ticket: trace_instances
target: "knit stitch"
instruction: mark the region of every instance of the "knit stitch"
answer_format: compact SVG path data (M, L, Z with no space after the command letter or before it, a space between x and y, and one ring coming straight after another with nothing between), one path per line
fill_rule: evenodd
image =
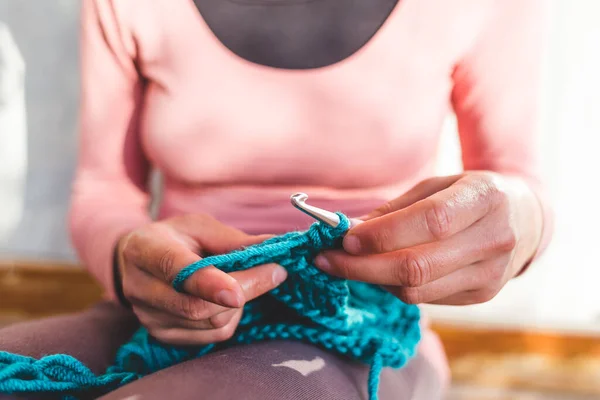
M343 236L349 227L349 219L339 212L341 223L335 228L316 221L306 232L291 232L227 254L211 256L185 267L174 280L173 287L181 293L185 281L200 269L212 265L226 272L238 271L274 261L288 270L288 279L277 288L245 305L243 316L234 335L224 342L195 347L166 345L153 338L145 328L140 328L129 341L118 350L114 364L102 375L97 376L81 362L70 356L62 354L46 356L39 359L0 352L0 393L57 393L66 398L75 398L91 393L105 393L158 370L238 344L246 344L264 340L297 340L313 344L327 350L371 366L368 381L368 391L371 400L376 400L381 369L385 367L401 368L414 355L420 335L418 306L406 304L377 286L333 277L321 271L312 264L314 257L323 250L339 247Z

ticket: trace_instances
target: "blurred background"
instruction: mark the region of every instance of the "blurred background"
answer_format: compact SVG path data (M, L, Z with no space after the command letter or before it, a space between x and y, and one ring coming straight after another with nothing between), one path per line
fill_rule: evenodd
M0 0L0 212L0 249L3 257L32 257L73 260L74 254L70 246L65 226L65 216L76 156L76 131L79 82L78 24L79 2L75 0L57 0L29 2Z
M552 5L552 26L544 71L542 115L543 135L538 138L556 217L555 236L545 255L522 277L513 281L490 303L466 307L424 307L434 321L444 327L450 345L465 341L452 334L468 335L466 328L475 330L471 337L484 341L499 337L492 332L529 332L538 345L551 337L542 355L560 353L561 337L591 340L580 352L597 357L571 367L581 369L578 374L589 374L590 381L569 383L586 387L578 394L600 398L600 288L600 260L595 250L600 249L600 223L598 177L600 173L600 36L600 0L548 0ZM15 279L15 269L19 264L79 269L66 229L66 216L71 181L76 160L78 91L78 30L79 2L75 0L52 0L36 1L0 0L0 264L12 271L12 275L0 275L0 289L2 280ZM449 116L439 152L439 174L447 174L461 170L460 155L454 120ZM463 357L462 364L453 364L454 375L472 375L481 365L482 359L473 370ZM521 368L524 361L506 361L492 363L505 369ZM549 388L542 398L551 398L558 389L547 382L538 386ZM536 358L529 367L539 371L548 365ZM0 295L0 310L11 301L7 293ZM515 393L505 398L517 398ZM530 376L521 381L536 379Z

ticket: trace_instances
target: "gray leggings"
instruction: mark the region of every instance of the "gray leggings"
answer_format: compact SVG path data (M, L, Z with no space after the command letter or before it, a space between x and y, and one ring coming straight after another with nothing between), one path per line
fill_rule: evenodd
M221 351L162 370L112 392L101 398L105 400L142 400L151 399L184 400L198 399L223 400L235 399L254 400L364 400L368 398L366 390L368 367L338 357L308 344L284 341L272 341L240 346ZM0 330L0 350L36 357L53 353L67 353L82 361L97 373L101 373L110 365L118 347L126 341L139 325L132 314L111 303L102 303L82 313L11 325ZM442 398L442 385L434 369L423 356L418 355L405 367L398 370L386 369L382 372L379 393L380 400L434 400ZM15 398L0 395L0 399Z

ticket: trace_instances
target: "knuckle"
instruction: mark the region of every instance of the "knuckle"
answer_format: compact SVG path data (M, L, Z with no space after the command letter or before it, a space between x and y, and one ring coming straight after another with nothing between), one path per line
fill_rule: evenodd
M495 265L492 265L483 269L484 284L487 286L490 285L494 285L499 282L503 281L506 270L503 264L499 264Z
M431 177L421 181L414 186L415 191L421 191L429 187L433 184L437 182L439 178L435 177Z
M371 240L371 244L374 251L378 253L383 253L395 250L394 249L394 237L393 233L391 229L387 227L382 227L379 229L377 229L372 232Z
M208 321L210 325L213 329L217 329L224 328L231 320L231 316L227 312L223 312L212 316L208 319Z
M409 304L420 304L422 301L422 297L421 292L419 288L404 287L399 290L399 297L404 303Z
M397 277L400 282L401 283L409 287L418 287L428 282L430 273L429 262L427 258L422 254L414 250L409 250L404 252L402 260L397 269Z
M128 284L128 282L124 276L122 280L123 294L126 299L132 304L143 303L145 302L144 295L141 290L136 290L137 286Z
M348 261L344 260L345 261L338 261L334 263L332 263L335 267L336 275L341 278L348 279L350 279L352 274L352 269Z
M140 253L140 246L138 245L140 234L136 231L130 233L123 238L123 243L122 247L121 252L123 259L126 263L135 263L139 257Z
M395 210L394 209L393 206L391 202L386 202L380 206L374 211L380 215L385 215L390 213Z
M266 274L254 280L252 287L252 295L257 296L267 292L276 287L275 283L274 283L271 271L269 271L269 274Z
M159 341L167 343L171 340L171 335L170 335L168 330L160 328L148 328L148 331L150 335Z
M230 323L228 324L215 330L215 340L221 342L219 341L224 341L228 340L234 335L237 325L238 324Z
M174 280L177 273L175 266L175 253L172 248L167 248L163 253L160 258L158 262L158 267L160 272L164 278L167 282L171 282Z
M446 238L451 235L451 224L449 206L445 202L439 201L431 201L425 215L427 228L433 238L439 240Z
M507 252L514 250L517 245L517 236L514 230L510 227L503 230L503 233L496 238L495 247L499 250Z
M492 287L487 287L489 288L480 289L472 292L471 299L471 304L479 304L488 302L492 300L498 293L499 289Z
M194 299L187 296L181 296L181 300L179 302L178 308L180 316L189 320L194 321L200 321L206 319L206 304L203 300L197 301Z
M158 325L155 319L150 317L147 313L141 312L137 307L133 307L133 311L141 325L147 328L149 332L150 332L158 326Z
M509 197L506 191L504 190L502 185L497 176L489 174L484 174L479 177L480 192L482 197L485 202L491 206L491 208L496 208L501 206L508 205Z

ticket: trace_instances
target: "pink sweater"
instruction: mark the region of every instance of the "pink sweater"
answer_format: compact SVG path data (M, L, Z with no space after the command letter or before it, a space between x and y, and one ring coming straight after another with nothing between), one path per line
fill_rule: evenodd
M278 69L255 64L236 56L217 40L190 0L83 1L81 130L80 157L73 192L70 220L73 242L83 262L112 295L111 257L116 240L124 233L149 222L147 180L150 165L162 171L166 182L160 208L161 219L182 213L203 212L250 233L277 233L305 227L312 221L289 204L289 194L300 189L308 193L313 204L357 216L404 192L417 182L432 175L442 123L451 110L457 114L464 169L485 169L525 177L543 200L536 170L535 142L539 72L544 18L541 0L401 0L377 34L360 51L331 66L305 70ZM442 349L426 339L423 346L444 372ZM549 217L540 252L547 244Z

